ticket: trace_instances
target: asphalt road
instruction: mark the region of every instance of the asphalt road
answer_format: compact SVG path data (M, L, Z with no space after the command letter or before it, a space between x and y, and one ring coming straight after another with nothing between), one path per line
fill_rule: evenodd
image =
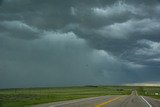
M68 101L59 102L55 103L41 104L42 105L32 106L35 107L160 107L160 101L152 98L139 96L137 95L136 91L133 91L131 95L125 96L106 96L100 97L88 98L76 100Z

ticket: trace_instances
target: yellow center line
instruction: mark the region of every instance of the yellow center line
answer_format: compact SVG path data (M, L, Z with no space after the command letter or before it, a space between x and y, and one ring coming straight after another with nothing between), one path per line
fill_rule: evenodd
M121 98L122 97L116 97L116 98L108 100L108 101L102 103L95 106L96 107L101 107L108 104L108 103L112 102Z

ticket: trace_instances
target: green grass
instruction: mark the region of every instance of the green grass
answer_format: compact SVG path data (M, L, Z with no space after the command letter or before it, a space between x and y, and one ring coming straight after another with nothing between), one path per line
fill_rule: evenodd
M158 99L160 99L160 91L160 87L155 87L151 86L153 87L149 86L147 87L137 87L137 90L139 95L148 96ZM159 95L155 95L155 93L158 93Z
M160 95L154 95L156 94L154 93L159 93L160 94L160 87L138 87L120 86L86 86L84 87L71 87L53 88L33 88L15 89L0 89L0 107L24 107L37 104L52 102L62 101L76 99L83 98L100 96L109 95L126 95L131 94L132 90L137 90L138 94L140 95L149 96L155 98L160 99Z
M100 96L109 95L119 95L130 94L131 92L131 87L125 87L117 86L119 87L113 86L97 86L99 87L93 86L87 86L85 87L74 87L56 88L41 88L15 89L1 89L0 92L0 107L23 107L37 104L44 103L62 101L76 99L83 98Z

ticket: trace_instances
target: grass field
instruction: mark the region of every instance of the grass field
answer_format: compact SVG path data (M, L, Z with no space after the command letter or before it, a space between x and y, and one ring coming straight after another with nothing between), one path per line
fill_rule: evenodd
M139 95L148 96L158 99L160 99L160 87L155 87L147 86L149 87L145 86L147 87L138 87L137 90ZM155 95L155 93L158 93L158 95Z
M132 89L131 87L113 86L92 86L87 86L85 87L74 87L56 88L41 88L15 89L1 89L0 92L0 107L21 107L38 104L43 103L53 102L60 101L76 99L83 98L99 96L110 95L119 95L130 94Z

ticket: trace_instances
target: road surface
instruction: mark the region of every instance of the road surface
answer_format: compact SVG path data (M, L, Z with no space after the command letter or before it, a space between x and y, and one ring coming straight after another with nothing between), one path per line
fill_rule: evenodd
M138 96L136 91L133 91L131 95L117 96L106 96L100 97L88 98L76 100L68 101L59 102L55 103L44 104L33 106L34 107L160 107L160 101L152 98L146 97Z

